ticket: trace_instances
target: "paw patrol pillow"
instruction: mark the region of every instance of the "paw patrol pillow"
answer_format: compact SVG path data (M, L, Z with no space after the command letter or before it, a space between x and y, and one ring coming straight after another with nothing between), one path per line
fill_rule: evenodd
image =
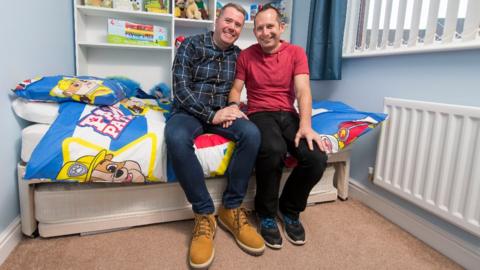
M17 96L30 100L59 102L72 101L72 100L89 104L102 105L112 105L123 99L132 95L136 90L129 89L127 85L116 79L105 79L88 76L51 76L47 77L39 77L32 79L26 80L18 84L13 91Z
M332 153L336 153L352 143L359 137L365 134L376 127L380 123L386 119L387 115L382 113L375 113L358 111L351 107L341 102L327 101L314 101L312 105L312 128L318 133L324 135L324 139L329 141L332 146Z
M233 153L235 147L235 143L219 135L206 133L199 136L194 140L194 144L195 154L201 165L205 177L210 177L221 176L225 174ZM167 174L168 182L175 182L177 179L170 160L168 160Z

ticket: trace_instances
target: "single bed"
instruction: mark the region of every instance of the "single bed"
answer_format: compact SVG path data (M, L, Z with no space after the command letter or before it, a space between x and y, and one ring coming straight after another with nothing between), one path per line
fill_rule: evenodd
M40 178L24 180L25 170L35 148L49 129L51 123L57 117L58 105L53 103L35 103L21 99L16 99L13 103L13 107L16 114L25 119L35 123L23 129L22 138L21 161L18 165L18 182L21 211L22 231L25 235L33 236L38 228L38 234L43 237L48 237L72 234L86 234L155 223L193 218L191 209L180 186L176 182L158 183L127 184L60 182L53 182L49 179ZM349 150L345 150L329 156L329 165L321 180L312 191L308 203L315 203L335 200L338 196L342 199L348 199ZM226 180L222 177L207 178L207 186L216 205L220 203ZM252 177L244 203L246 207L252 207L255 185ZM290 170L286 170L282 179L282 183L288 176Z

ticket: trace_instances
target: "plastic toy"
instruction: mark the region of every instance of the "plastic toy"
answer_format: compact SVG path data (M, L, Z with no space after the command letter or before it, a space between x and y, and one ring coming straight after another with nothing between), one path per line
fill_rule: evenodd
M175 47L178 49L183 41L185 40L185 37L183 36L178 36L175 40Z

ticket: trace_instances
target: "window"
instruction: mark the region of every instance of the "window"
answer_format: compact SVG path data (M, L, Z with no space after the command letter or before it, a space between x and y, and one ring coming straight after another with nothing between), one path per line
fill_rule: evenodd
M380 55L464 49L480 48L480 0L349 0L348 5L344 41L343 57L357 57L373 55Z

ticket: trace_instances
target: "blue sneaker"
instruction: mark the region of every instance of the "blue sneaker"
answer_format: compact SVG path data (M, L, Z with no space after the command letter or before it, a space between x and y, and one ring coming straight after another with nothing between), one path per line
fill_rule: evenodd
M271 248L274 249L278 249L282 248L283 244L282 238L275 219L273 218L260 218L260 233L264 240L266 245Z
M280 217L283 222L284 233L289 241L294 244L297 245L304 245L306 241L305 238L305 231L303 227L303 226L298 218L292 218L280 213Z

